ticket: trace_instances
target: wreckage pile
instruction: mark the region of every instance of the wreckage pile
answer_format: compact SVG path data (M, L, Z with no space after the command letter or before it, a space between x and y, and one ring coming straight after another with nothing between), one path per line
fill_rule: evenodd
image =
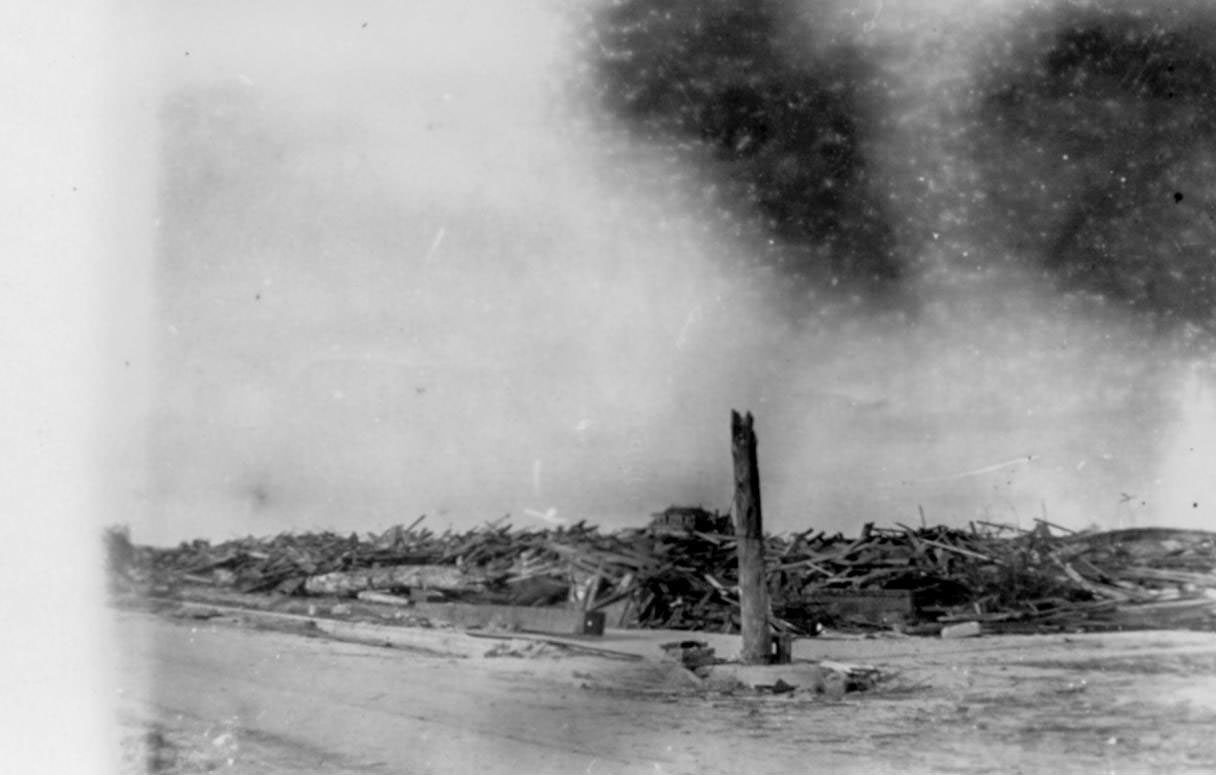
M113 577L146 590L188 584L224 587L253 594L352 596L370 590L469 602L526 605L566 604L607 613L610 626L737 631L739 620L736 547L727 519L695 509L670 509L647 527L605 533L583 523L542 530L516 529L503 519L468 532L435 533L416 522L373 536L308 533L233 540L214 545L200 539L171 548L133 546L121 528L107 533ZM964 529L943 526L879 528L868 523L856 538L812 530L767 538L768 576L775 626L790 633L812 635L823 626L838 628L894 627L910 632L934 632L951 623L975 621L994 631L1155 627L1213 628L1216 624L1216 533L1152 528L1076 533L1040 521L1032 531L980 522Z

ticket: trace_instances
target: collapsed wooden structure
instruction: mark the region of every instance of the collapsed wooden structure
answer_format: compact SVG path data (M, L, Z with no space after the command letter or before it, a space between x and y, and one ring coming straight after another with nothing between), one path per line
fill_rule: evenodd
M856 538L814 530L764 537L766 578L775 630L813 636L819 629L894 627L911 633L932 633L953 622L976 621L990 631L1038 631L1148 627L1216 628L1216 532L1154 528L1074 533L1041 521L1032 530L975 522L967 528L866 525ZM736 537L730 533L674 528L670 523L605 532L584 523L547 529L515 528L504 518L467 532L432 532L417 521L370 536L306 533L236 539L214 545L201 539L170 548L134 546L121 528L107 531L112 577L129 588L150 589L189 584L288 596L352 596L368 589L432 599L515 605L559 605L607 613L609 626L738 632L740 623ZM728 525L721 516L706 512L700 524Z

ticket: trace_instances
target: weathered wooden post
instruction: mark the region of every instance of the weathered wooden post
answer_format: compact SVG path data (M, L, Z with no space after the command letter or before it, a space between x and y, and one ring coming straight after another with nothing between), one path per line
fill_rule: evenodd
M766 664L771 661L771 642L768 620L769 604L765 576L764 539L761 510L760 485L753 417L749 411L743 418L732 409L731 420L733 465L734 469L734 495L732 509L735 521L740 591L742 646L741 661L746 664Z

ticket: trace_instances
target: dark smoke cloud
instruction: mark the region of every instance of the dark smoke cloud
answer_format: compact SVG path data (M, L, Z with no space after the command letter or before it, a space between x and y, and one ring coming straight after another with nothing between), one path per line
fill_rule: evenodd
M887 290L904 274L890 220L877 198L864 151L876 125L865 93L874 76L851 49L843 46L814 58L795 57L782 46L782 29L789 20L783 7L763 1L617 0L593 18L588 34L601 103L639 138L669 147L713 180L709 190L727 210L745 213L759 232L763 264L777 268L785 278L812 287L843 285L866 292Z
M1190 322L1211 328L1216 294L1216 155L1216 39L1210 14L1159 12L1151 16L1115 10L1090 9L1028 14L1019 25L1008 56L994 63L982 80L975 148L996 206L991 221L1006 232L1006 238L1036 258L1062 289L1129 309L1162 323Z

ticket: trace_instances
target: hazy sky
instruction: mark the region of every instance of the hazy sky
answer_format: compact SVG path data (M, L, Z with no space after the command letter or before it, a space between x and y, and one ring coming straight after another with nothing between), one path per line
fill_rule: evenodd
M710 182L669 149L597 118L568 3L535 0L391 3L171 1L122 6L112 27L122 46L112 101L115 195L125 203L112 231L131 267L108 315L110 377L104 431L108 515L150 542L304 529L377 530L427 513L433 526L469 527L510 512L519 524L543 524L537 513L624 527L674 502L726 509L730 500L729 409L756 412L767 527L855 530L862 521L914 521L921 505L934 523L981 518L1026 524L1043 512L1065 524L1207 524L1216 502L1205 468L1212 455L1212 379L1201 357L1103 310L1062 307L1037 279L1004 267L976 273L965 246L985 242L956 221L949 251L928 238L909 280L916 311L824 295L790 316L780 277L747 268L757 238L700 195ZM965 181L970 170L921 134L934 119L911 109L947 91L983 34L1007 22L1006 3L936 3L824 12L824 36L860 39L886 73L890 109L908 112L875 139L874 163L900 216L926 234L950 222L934 189ZM907 38L937 42L936 58L909 58Z

